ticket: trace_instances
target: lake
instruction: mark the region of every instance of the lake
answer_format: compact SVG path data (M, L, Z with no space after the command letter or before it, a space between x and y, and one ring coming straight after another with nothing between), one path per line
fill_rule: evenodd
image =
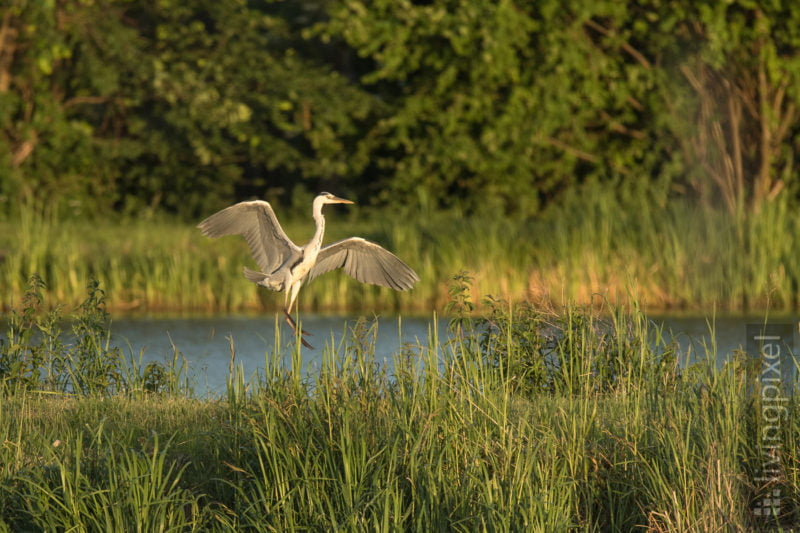
M200 396L224 394L230 359L229 338L233 340L237 364L242 364L247 378L264 368L265 355L275 348L275 314L260 315L239 315L200 317L123 317L114 319L111 326L112 342L137 356L143 349L144 361L172 359L174 345L189 362L195 393ZM376 354L378 362L390 362L394 354L401 350L405 344L421 344L427 346L430 332L437 328L440 344L447 340L447 320L419 317L380 316L377 320ZM306 339L314 346L314 350L303 349L303 366L306 371L312 371L320 365L324 353L332 347L338 347L349 329L355 326L357 318L351 316L302 314L303 328L313 334ZM705 356L705 346L711 346L710 317L654 316L650 320L664 327L665 334L679 342L684 361ZM714 318L713 327L716 338L718 361L722 362L738 348L746 345L746 328L748 324L762 324L764 317L723 316ZM294 340L290 330L281 317L278 323L280 330L280 347L286 355L288 366ZM770 319L770 323L791 323L796 333L798 317L788 315Z
M261 316L241 315L175 318L155 317L127 317L114 319L111 325L112 342L137 356L144 349L144 361L172 359L174 345L189 363L197 395L224 393L230 360L230 338L234 343L236 363L243 365L246 378L265 367L265 355L275 350L275 314ZM324 353L334 347L338 347L351 328L356 326L357 316L301 314L302 328L312 334L305 338L315 349L302 349L304 370L311 371L320 364ZM387 317L378 318L376 345L376 358L379 362L388 361L406 343L428 345L429 328L434 324L433 319ZM278 325L280 329L280 347L288 367L295 341L291 330L281 316ZM436 323L442 336L446 335L447 321L439 318ZM373 318L368 319L368 325L372 324Z

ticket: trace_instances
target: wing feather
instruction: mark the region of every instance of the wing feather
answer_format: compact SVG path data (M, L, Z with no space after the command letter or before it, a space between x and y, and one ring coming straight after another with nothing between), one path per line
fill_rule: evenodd
M197 226L205 236L214 238L226 235L242 235L247 243L254 259L263 272L270 273L274 271L290 257L298 255L301 251L287 236L278 221L270 204L265 201L258 200L239 203L224 209L205 219Z
M341 267L348 275L361 282L382 286L398 290L409 290L420 277L406 264L396 256L379 245L358 237L352 237L335 242L322 248L319 253L316 264L311 269L308 276L309 281L321 275Z

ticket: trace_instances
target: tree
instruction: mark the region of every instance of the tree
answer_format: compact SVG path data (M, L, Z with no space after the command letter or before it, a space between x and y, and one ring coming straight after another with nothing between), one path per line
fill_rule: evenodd
M59 197L76 208L87 207L80 202L113 194L113 173L104 154L107 147L92 141L106 121L113 122L109 112L117 107L121 80L119 70L107 69L103 65L124 63L129 58L125 43L133 34L118 23L113 2L28 2L24 0L12 0L0 16L0 193L7 203L45 199L52 203Z
M658 78L650 63L638 54L624 54L625 43L604 26L621 25L630 14L618 2L546 1L533 3L504 0L446 0L430 2L342 0L322 31L342 39L374 63L361 80L393 104L394 113L378 122L364 138L365 150L384 156L387 185L393 190L459 204L530 215L547 196L585 180L623 175L633 180L652 174L668 157L649 128L652 110L648 107L650 94Z
M793 155L798 141L797 117L800 100L800 59L796 52L800 43L800 15L790 4L774 1L733 0L728 2L644 2L642 8L653 24L639 34L640 40L658 44L660 50L651 49L651 55L661 58L669 82L664 86L664 98L667 102L668 126L677 140L677 146L683 154L691 185L705 203L717 200L732 214L758 209L790 184L796 189ZM676 94L686 95L681 101L672 97Z
M132 12L152 54L152 82L141 88L129 135L144 145L143 156L136 154L131 162L132 173L125 177L124 188L136 197L143 186L161 187L162 202L173 208L185 204L205 210L244 195L263 195L267 189L278 195L300 185L314 190L322 183L344 183L365 164L354 153L347 140L358 132L358 122L373 112L376 102L327 65L319 52L321 47L309 51L300 34L304 23L296 21L303 6L294 8L280 3L267 3L254 8L241 1L202 0L190 3L161 1L152 6L144 1ZM173 179L173 187L163 187Z
M662 201L667 191L691 190L705 203L719 203L733 214L777 195L792 177L798 101L798 57L795 52L800 38L797 10L777 1L733 0L729 2L545 0L533 3L510 0L436 0L425 2L385 0L339 0L320 31L342 39L372 62L361 78L364 85L382 96L393 109L364 136L363 148L380 162L387 188L403 194L512 212L533 213L542 199L587 180L614 180L630 186L656 188Z
M81 211L164 209L189 217L253 195L287 199L329 187L345 194L413 204L532 216L550 201L588 181L647 189L661 203L671 194L688 194L737 214L756 209L786 189L797 192L793 155L798 142L800 12L781 2L658 0L542 0L534 3L515 0L193 0L9 0L0 13L0 199L3 212L24 201L37 201Z
M367 163L353 151L360 123L380 105L328 65L321 42L311 49L301 35L303 26L316 22L313 17L303 21L298 13L308 16L311 1L301 6L270 2L251 6L240 0L200 0L188 3L165 0L69 0L49 2L16 1L3 15L0 52L0 190L13 204L25 197L70 205L92 203L92 209L160 207L191 217L247 195L286 191L300 185L314 189L322 183L347 183Z

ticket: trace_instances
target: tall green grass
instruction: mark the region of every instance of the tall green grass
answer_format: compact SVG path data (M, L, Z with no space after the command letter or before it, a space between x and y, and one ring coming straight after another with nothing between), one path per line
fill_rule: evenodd
M341 273L329 274L302 289L300 308L321 310L388 309L427 313L431 308L441 309L447 302L447 280L460 271L469 271L474 278L473 297L480 308L479 295L491 294L513 301L562 304L569 302L590 303L597 293L614 301L627 301L631 286L648 309L795 309L800 285L800 219L785 195L738 219L716 209L678 201L659 206L646 192L621 194L607 188L595 187L569 198L534 221L523 221L492 217L465 218L446 213L371 213L367 210L328 209L327 242L351 235L360 235L379 242L400 256L420 274L421 280L412 291L401 293L359 284ZM5 307L21 301L26 280L38 273L55 300L77 306L89 279L98 279L113 297L107 302L111 309L229 311L279 308L283 297L252 285L241 274L243 266L254 266L245 243L239 238L205 239L193 226L150 217L112 221L64 220L23 208L21 218L0 223L0 293ZM296 213L294 217L281 217L290 236L303 243L314 232L311 219Z
M47 311L42 292L44 285L39 276L32 276L20 309L12 309L7 316L5 335L0 335L0 391L11 392L33 389L46 394L119 395L140 396L147 393L168 391L174 393L190 391L186 361L175 347L172 360L163 363L143 361L143 350L137 357L110 343L109 316L105 306L105 293L94 280L87 286L87 296L72 316L71 327L65 329L65 318L59 305Z
M561 531L565 530L738 531L788 527L797 523L800 419L796 401L789 402L779 431L780 475L766 483L758 479L763 461L758 393L749 382L745 357L719 367L716 353L686 369L677 365L677 348L636 309L610 307L601 315L578 305L556 311L495 301L476 319L469 318L467 304L455 309L450 335L432 328L427 339L397 351L390 367L376 361L373 324L357 322L340 345L326 347L322 367L313 374L301 374L302 354L296 350L287 366L282 353L266 353L263 372L248 382L235 364L235 344L231 342L231 368L226 396L199 400L181 388L136 394L107 390L99 394L44 395L33 384L4 390L0 421L0 529L103 531L135 526L140 530L255 531L316 530L357 531ZM752 512L757 501L775 489L781 493L780 516L768 518ZM453 292L467 303L463 284Z

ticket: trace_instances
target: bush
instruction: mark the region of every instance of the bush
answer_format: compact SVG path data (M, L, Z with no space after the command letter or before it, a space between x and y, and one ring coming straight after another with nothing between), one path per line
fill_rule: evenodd
M177 356L169 363L149 362L144 368L141 355L138 359L128 356L118 347L111 344L109 315L105 307L105 294L95 279L87 287L87 298L72 315L70 327L65 331L63 311L60 305L46 312L42 296L46 284L39 275L33 275L29 281L20 312L13 309L9 312L5 338L0 337L0 391L31 390L89 395L104 395L125 394L139 391L156 392L170 391L177 392L186 363Z

